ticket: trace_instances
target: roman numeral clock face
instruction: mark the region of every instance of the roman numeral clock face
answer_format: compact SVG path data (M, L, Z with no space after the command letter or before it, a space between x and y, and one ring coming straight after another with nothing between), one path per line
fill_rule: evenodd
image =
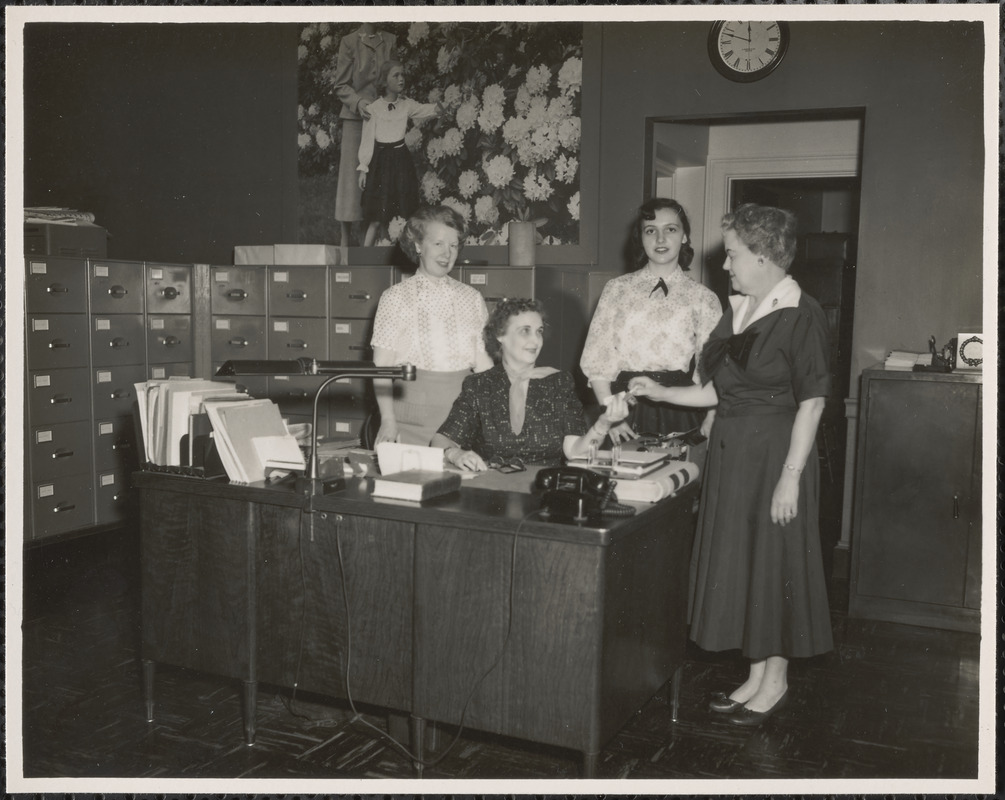
M789 31L786 23L775 21L721 21L714 23L709 33L708 46L709 57L718 72L731 80L739 82L751 82L766 77L780 64L787 50L789 41Z

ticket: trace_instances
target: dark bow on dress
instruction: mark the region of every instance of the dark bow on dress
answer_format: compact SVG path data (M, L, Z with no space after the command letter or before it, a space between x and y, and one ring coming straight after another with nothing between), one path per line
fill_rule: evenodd
M713 376L728 356L743 369L746 369L748 359L759 331L750 329L741 333L732 335L726 339L714 339L707 342L702 354L702 376L706 381Z

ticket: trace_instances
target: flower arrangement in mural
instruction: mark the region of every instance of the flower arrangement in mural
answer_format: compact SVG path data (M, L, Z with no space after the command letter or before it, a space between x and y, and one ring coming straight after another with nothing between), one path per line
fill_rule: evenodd
M541 244L574 244L578 242L582 63L582 25L578 23L414 23L383 23L379 27L397 36L397 54L408 76L405 94L421 102L440 102L445 113L409 130L405 140L415 163L423 202L451 205L468 221L470 244L506 244L509 220L533 220ZM336 174L339 168L340 103L331 90L340 37L356 29L358 24L322 23L302 26L299 53L299 166L301 179ZM404 220L393 220L388 233L394 241Z

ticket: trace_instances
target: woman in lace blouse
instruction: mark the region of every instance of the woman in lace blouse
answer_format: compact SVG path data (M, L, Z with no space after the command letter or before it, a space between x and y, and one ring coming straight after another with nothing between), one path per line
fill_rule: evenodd
M636 270L608 281L592 319L580 364L600 404L611 395L626 389L630 378L644 374L662 385L686 385L696 380L695 369L697 355L722 315L721 303L712 291L684 274L694 257L687 214L676 200L655 197L640 207L632 232L632 249ZM642 397L627 421L611 430L612 442L636 437L639 433L659 434L688 431L700 425L707 436L714 412L703 413Z
M488 315L484 300L478 291L450 277L465 233L465 222L454 209L444 206L420 207L406 225L399 239L403 251L419 266L414 275L389 288L381 295L375 319L372 340L374 363L380 367L410 363L416 366L416 381L393 383L386 379L373 381L381 421L375 443L394 441L425 446L447 415L465 377L476 371L487 369L493 365L484 348L481 333Z

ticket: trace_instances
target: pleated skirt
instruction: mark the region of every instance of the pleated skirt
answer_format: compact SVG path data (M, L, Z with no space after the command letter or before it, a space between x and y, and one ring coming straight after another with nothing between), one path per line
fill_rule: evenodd
M808 657L832 650L833 643L819 532L819 465L814 451L801 474L797 518L783 527L770 520L771 499L787 456L794 414L769 414L736 417L717 415L709 442L699 516L690 569L689 635L703 650L718 651L738 648L753 661L771 656Z

